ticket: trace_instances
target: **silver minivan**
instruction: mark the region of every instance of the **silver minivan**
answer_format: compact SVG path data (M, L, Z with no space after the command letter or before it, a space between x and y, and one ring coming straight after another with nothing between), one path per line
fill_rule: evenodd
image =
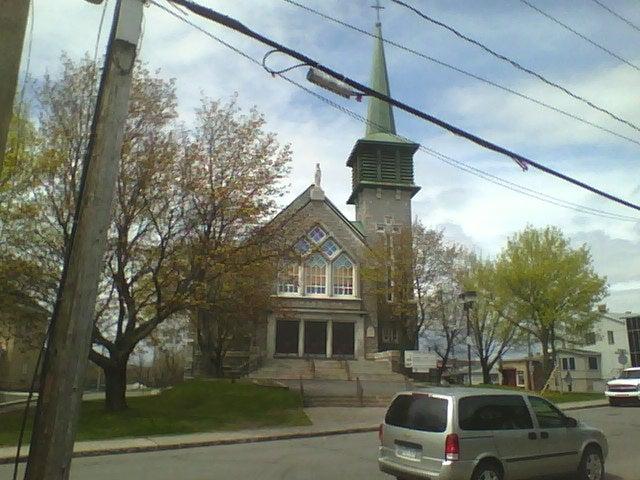
M379 466L382 471L403 480L423 479L436 480L517 480L576 473L579 480L604 480L604 463L608 450L606 438L600 430L585 425L566 415L545 399L527 392L473 388L435 388L405 392L396 395L388 408L384 421L380 426Z

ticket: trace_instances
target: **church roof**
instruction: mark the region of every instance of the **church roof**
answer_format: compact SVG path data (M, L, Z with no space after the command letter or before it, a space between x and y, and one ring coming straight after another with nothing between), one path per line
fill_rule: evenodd
M312 198L312 190L317 187L313 184L306 189L287 206L276 215L272 222L277 221L281 216L288 215L294 216L299 211L303 209L306 205L312 201L319 201ZM362 243L367 244L363 232L363 228L360 222L352 222L338 209L334 203L330 201L324 194L322 200L336 215L354 234Z

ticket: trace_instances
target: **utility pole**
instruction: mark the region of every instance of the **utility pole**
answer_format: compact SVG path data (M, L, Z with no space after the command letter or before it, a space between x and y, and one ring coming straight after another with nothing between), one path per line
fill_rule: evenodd
M9 128L11 122L22 53L25 33L31 0L0 0L0 174L2 173Z
M92 128L92 134L84 164L70 252L63 276L61 296L52 320L52 326L40 380L40 390L26 473L26 480L65 480L69 478L71 460L92 336L95 304L98 284L110 221L111 207L118 170L138 41L140 36L143 0L117 0Z

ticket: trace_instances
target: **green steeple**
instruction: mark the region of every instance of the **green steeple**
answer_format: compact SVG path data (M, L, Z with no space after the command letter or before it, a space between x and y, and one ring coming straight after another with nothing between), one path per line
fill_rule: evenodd
M366 134L365 138L369 139L384 140L393 140L396 133L394 118L392 108L390 104L374 97L370 97L368 105ZM375 41L370 82L370 87L378 92L389 96L390 92L384 47L382 38L381 23L377 22L374 29Z
M413 156L419 145L397 136L392 108L389 103L370 96L368 105L367 118L368 122L365 135L356 142L346 164L352 168L352 193L346 203L360 205L360 194L365 190L374 189L380 199L382 190L393 192L394 198L402 196L401 191L408 191L411 198L421 188L413 183ZM374 29L375 39L370 84L370 88L390 97L390 90L380 21L377 21ZM378 3L375 8L381 8Z

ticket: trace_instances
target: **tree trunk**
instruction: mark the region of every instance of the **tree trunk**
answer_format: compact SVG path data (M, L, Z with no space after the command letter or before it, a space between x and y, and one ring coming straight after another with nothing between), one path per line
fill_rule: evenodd
M103 369L104 370L105 376L105 392L106 396L105 401L105 408L109 411L121 411L128 408L126 400L127 362L125 361Z
M490 371L491 368L486 358L481 355L479 358L481 366L483 378L483 383L486 384L490 384L491 382Z
M200 368L200 373L206 376L220 378L224 377L223 364L223 357L222 360L215 345L203 344L198 345L201 353Z

